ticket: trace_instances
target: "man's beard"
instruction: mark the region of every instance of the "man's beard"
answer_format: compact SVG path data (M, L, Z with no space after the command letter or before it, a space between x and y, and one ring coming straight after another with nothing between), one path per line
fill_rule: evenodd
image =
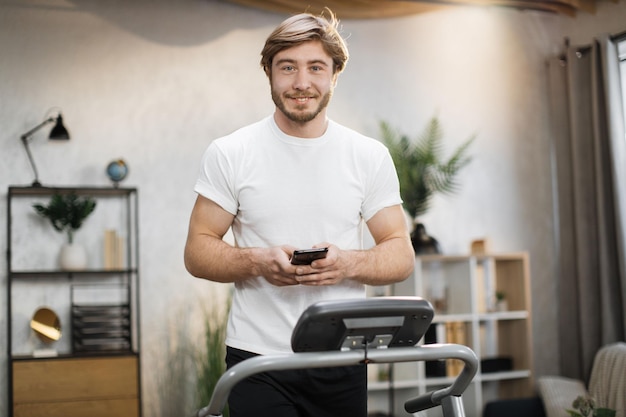
M329 103L332 96L332 90L328 91L322 98L317 108L310 112L288 111L284 100L284 96L281 95L273 89L272 89L271 93L273 101L280 111L290 120L297 123L306 123L314 120L321 111L328 106Z

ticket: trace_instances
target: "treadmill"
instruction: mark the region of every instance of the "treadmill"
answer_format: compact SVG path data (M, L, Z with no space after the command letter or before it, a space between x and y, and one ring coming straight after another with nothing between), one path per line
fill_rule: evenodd
M441 405L443 417L465 417L462 395L473 379L478 369L478 360L474 352L466 346L455 344L439 344L417 345L431 324L434 314L433 306L426 300L419 297L371 297L373 298L324 301L313 304L304 311L293 330L291 341L293 354L260 355L241 362L226 371L218 380L209 404L196 413L196 417L221 417L230 392L238 382L254 374L271 371L372 364L458 359L464 363L464 367L449 386L428 392L406 402L403 406L408 413L414 413Z

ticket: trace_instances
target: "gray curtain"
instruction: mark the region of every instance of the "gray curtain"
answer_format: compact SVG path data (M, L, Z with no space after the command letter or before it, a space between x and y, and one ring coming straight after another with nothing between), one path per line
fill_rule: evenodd
M559 354L561 375L588 381L595 354L602 345L624 340L626 332L626 146L619 74L619 64L616 43L606 35L593 40L591 46L581 47L568 46L564 55L551 60L548 64L553 127L553 174L556 206L555 210L558 265Z

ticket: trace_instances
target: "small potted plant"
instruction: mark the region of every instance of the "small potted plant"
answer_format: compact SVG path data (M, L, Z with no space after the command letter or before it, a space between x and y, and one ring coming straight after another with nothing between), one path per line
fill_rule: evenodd
M504 312L508 310L508 303L506 297L506 293L502 291L496 291L495 294L495 310L499 312Z
M74 243L74 233L81 228L85 220L94 210L96 206L96 201L90 197L80 197L73 193L68 194L54 194L47 205L38 204L34 204L33 207L38 214L49 220L55 230L66 234L67 238L67 243L62 246L60 257L60 264L62 269L67 270L77 270L84 269L87 263L87 259L85 251L83 247Z
M597 407L595 399L589 396L579 396L573 401L572 406L573 410L571 409L566 410L568 414L572 417L615 417L617 411L612 409L603 407Z

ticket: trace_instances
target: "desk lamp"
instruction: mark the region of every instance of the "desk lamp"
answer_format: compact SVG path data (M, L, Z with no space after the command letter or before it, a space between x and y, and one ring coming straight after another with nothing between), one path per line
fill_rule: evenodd
M27 132L21 135L21 140L27 153L29 160L35 176L32 187L41 187L42 185L39 181L38 172L28 145L29 141L33 134L48 124L54 122L56 122L49 135L49 140L69 140L70 138L69 134L63 123L62 115L60 113L55 117L50 117L45 120Z

